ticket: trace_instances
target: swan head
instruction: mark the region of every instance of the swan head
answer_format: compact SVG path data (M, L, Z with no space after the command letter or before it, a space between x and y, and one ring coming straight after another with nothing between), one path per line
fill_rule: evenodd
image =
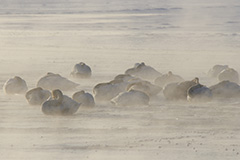
M15 76L14 79L19 83L23 82L22 81L22 80L19 76Z
M143 66L144 68L145 64L144 62L140 63L136 68L137 69L142 69Z
M63 99L63 94L61 90L57 89L55 90L53 90L52 93L52 98L55 100L62 101Z
M170 70L168 73L169 76L173 75L173 74Z
M84 66L86 64L83 62L78 63L82 66Z
M192 81L196 83L197 84L199 84L199 78L197 77L195 77Z

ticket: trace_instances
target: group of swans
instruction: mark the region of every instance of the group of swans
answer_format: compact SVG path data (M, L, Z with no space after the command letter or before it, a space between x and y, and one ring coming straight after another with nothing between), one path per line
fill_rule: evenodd
M162 74L152 67L142 62L135 64L133 68L127 69L124 74L119 74L111 81L97 84L93 87L93 95L82 90L74 93L71 98L63 94L63 91L67 91L75 89L79 85L58 74L48 73L46 75L39 79L35 88L28 90L27 83L21 78L17 76L10 79L4 84L3 88L6 94L24 94L27 100L30 105L42 105L42 113L49 115L70 115L76 113L80 106L85 107L95 107L95 100L98 102L109 102L117 106L131 106L148 105L152 98L157 96L162 91L164 97L168 100L204 101L210 100L214 98L233 98L231 97L240 98L240 87L238 84L239 79L237 71L225 65L216 65L208 71L208 76L218 78L219 83L209 87L202 85L197 77L192 80L186 81L180 76L174 74L170 71L166 74ZM91 68L83 62L75 65L70 75L76 78L90 78L92 74Z

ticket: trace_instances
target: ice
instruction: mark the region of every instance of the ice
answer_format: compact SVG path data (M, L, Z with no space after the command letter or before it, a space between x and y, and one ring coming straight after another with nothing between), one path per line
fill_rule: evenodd
M110 81L117 75L122 74L136 63L143 62L151 66L161 73L173 72L187 80L199 77L201 84L210 86L218 82L207 77L207 73L215 64L227 65L239 72L240 24L240 0L214 0L210 1L184 0L120 0L34 0L0 0L0 86L3 86L7 79L18 75L25 80L29 88L35 88L38 80L48 72L57 73L79 84L78 88L63 93L70 96L77 91L84 90L92 94L92 89L96 84ZM215 101L202 103L180 102L168 102L161 93L151 101L149 107L116 107L110 104L96 104L96 108L88 109L80 109L74 116L47 116L42 113L40 106L30 106L23 95L7 95L1 90L0 95L0 159L12 159L16 160L27 159L41 160L66 159L89 159L93 160L108 159L127 159L208 160L216 159L221 160L239 159L240 153L239 100ZM80 62L84 62L92 68L92 77L88 79L74 79L70 76L73 66Z

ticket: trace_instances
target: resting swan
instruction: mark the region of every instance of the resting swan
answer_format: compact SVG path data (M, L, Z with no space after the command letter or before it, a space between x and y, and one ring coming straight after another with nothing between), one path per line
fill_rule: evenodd
M152 96L156 96L162 89L162 88L158 86L151 83L152 82L144 81L140 81L138 82L132 83L128 85L127 90L132 90L130 89L141 91L145 93L149 96L152 97Z
M3 87L4 90L6 94L25 94L25 93L28 89L27 85L25 81L26 80L24 80L18 76L14 76L16 77L12 78L5 82L4 86Z
M187 100L187 90L191 87L199 83L199 79L197 78L195 78L191 81L186 81L179 83L171 83L165 86L163 90L163 93L166 99L171 100Z
M228 65L214 65L208 72L208 76L213 78L217 78L218 74L225 69L229 68Z
M30 105L40 105L48 99L51 95L50 91L42 89L41 87L37 87L37 88L32 89L28 91L25 95L25 96L27 100Z
M80 103L77 102L65 95L58 89L52 91L52 98L48 100L42 104L42 112L47 115L71 115L77 112L78 108L80 107Z
M95 106L95 102L93 97L90 93L86 93L83 89L82 91L77 92L73 94L72 99L79 103L81 103L81 106L86 107L93 107Z
M40 88L51 90L58 89L66 91L69 90L76 88L79 85L65 78L58 74L51 73L47 73L47 75L46 75L39 80L37 84L37 87L42 87Z
M211 89L213 96L213 98L217 99L221 99L236 98L240 98L240 87L237 83L231 82L227 80L228 81L224 81L220 82L217 84L210 87L209 88Z
M93 91L94 97L96 101L109 101L116 96L121 92L125 91L126 87L126 84L121 80L112 80L112 81L104 83L100 83L95 86L94 85Z
M141 63L136 63L134 67L129 69L125 71L125 74L127 74L138 77L139 78L141 78L147 80L153 80L162 75L162 74L150 66L145 65L145 63L143 62Z
M168 84L171 83L181 82L185 80L181 77L177 75L174 75L170 70L168 73L161 76L155 79L154 84L159 85L157 86L163 87Z
M223 81L228 80L232 82L239 83L239 75L237 71L231 68L228 68L223 70L219 73L218 78L218 79L220 82Z
M130 91L120 93L120 94L111 100L111 102L118 106L131 106L144 105L148 105L149 103L150 98L149 97L146 93L139 91L134 90L130 90Z
M198 80L196 85L195 85L191 87L187 90L187 100L190 101L208 101L212 99L212 91L207 87L199 83L199 80Z
M81 63L75 65L72 72L71 73L72 76L76 78L90 78L92 73L91 68L89 66L82 62L79 62Z

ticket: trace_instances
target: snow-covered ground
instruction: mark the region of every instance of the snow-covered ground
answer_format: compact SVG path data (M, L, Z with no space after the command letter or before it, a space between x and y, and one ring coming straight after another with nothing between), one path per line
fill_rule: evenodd
M207 78L206 72L215 64L227 64L240 72L239 58L240 44L240 0L214 0L208 1L186 0L57 0L0 0L0 87L4 84L6 80L16 75L20 76L27 81L29 89L35 87L38 80L48 72L58 73L70 79L70 73L74 65L82 61L91 66L93 73L92 78L88 80L72 80L81 85L75 90L64 93L70 96L76 91L83 89L91 93L94 86L99 83L109 81L132 66L137 62L144 62L162 73L166 73L170 70L188 80L199 77L201 82L207 86L218 83ZM207 160L215 159L220 160L240 159L240 100L233 100L221 102L191 103L167 102L161 93L151 102L149 107L115 107L109 104L99 104L93 109L79 109L76 115L64 117L43 115L40 107L29 106L24 95L9 96L0 91L0 159L42 159L89 159L94 160L105 159L126 159Z

